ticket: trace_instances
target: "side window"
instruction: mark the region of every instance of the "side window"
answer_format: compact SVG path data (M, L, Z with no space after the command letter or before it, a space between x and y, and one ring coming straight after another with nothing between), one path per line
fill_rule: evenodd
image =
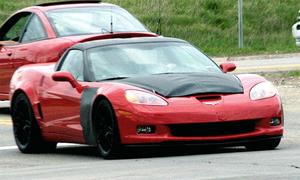
M22 13L17 15L16 15L9 20L1 29L0 34L0 41L6 41L15 42L19 42L23 32L28 20L30 17L31 13Z
M37 15L33 15L24 32L24 34L21 41L22 43L25 42L30 42L38 40L46 39L47 37L47 36L44 29L42 24L40 20Z
M83 52L79 50L72 50L70 51L69 51L62 63L61 68L60 66L60 71L69 71L74 77L76 79L79 81L83 81L84 80L83 71L84 68L83 63Z

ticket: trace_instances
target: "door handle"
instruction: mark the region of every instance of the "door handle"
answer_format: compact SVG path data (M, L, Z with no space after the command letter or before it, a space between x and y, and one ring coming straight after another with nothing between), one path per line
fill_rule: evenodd
M2 47L0 51L2 53L6 54L7 56L11 56L13 54L11 50L9 49L5 49L7 48Z
M0 53L6 54L8 56L12 56L13 52L11 49L8 49L0 45Z
M11 57L12 53L11 51L7 51L6 53L9 57L10 55Z

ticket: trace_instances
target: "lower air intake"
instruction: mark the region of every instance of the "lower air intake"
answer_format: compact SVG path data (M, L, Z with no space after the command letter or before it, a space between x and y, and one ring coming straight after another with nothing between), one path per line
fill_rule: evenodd
M193 124L180 124L170 125L171 134L174 136L181 137L199 137L204 136L202 137L211 136L217 136L232 135L246 133L253 132L255 129L255 120L243 120L245 121L224 122L205 123Z

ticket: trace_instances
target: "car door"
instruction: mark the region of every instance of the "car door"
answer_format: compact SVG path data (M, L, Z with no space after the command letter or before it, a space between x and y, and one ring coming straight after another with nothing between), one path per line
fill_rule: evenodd
M8 100L9 86L10 80L15 70L21 66L28 64L35 63L56 62L66 49L75 43L63 38L57 38L53 35L53 31L50 26L50 25L45 22L45 16L43 21L41 20L43 15L44 14L32 12L20 12L13 16L1 27L0 32L0 70L1 74L0 79L0 100Z
M35 63L39 63L40 61L39 59L43 57L38 57L39 53L40 54L42 55L40 52L47 48L44 47L48 38L46 31L41 21L37 15L33 13L32 13L29 18L27 22L18 44L12 47L10 48L12 48L14 52L13 53L12 62L15 69L23 65L28 64Z
M31 13L21 13L14 16L3 25L0 30L0 100L6 100L8 99L9 89L9 85L11 77L15 70L15 68L12 61L14 52L15 50L15 46L20 43L19 42L22 35L25 27L30 17Z
M46 131L50 133L62 134L69 137L71 142L75 135L78 140L78 136L82 136L82 130L80 122L80 102L81 94L77 90L73 88L69 82L54 82L50 77L48 80L49 82L45 79L43 83L43 88L40 95L40 101L42 109L44 125ZM61 62L62 66L59 66L58 71L69 71L74 77L80 83L84 84L83 73L83 52L80 50L70 50L64 57Z
M7 50L4 46L0 45L0 100L7 100L8 98L8 92L9 90L8 83L14 71L13 69L13 65L11 61L11 57L10 50Z

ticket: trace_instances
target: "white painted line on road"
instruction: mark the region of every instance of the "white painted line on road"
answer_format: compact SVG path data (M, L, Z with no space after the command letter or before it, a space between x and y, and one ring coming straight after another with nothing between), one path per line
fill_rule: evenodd
M10 101L0 101L0 108L9 108L10 106Z
M73 147L86 146L81 144L67 143L59 143L58 146L60 148L69 147ZM4 147L0 147L0 151L9 150L19 149L18 148L17 146L2 146Z
M5 147L0 147L0 151L4 150L8 150L17 149L17 146L3 146Z
M0 116L0 125L12 125L12 122L10 118L4 119L3 117L3 120Z

